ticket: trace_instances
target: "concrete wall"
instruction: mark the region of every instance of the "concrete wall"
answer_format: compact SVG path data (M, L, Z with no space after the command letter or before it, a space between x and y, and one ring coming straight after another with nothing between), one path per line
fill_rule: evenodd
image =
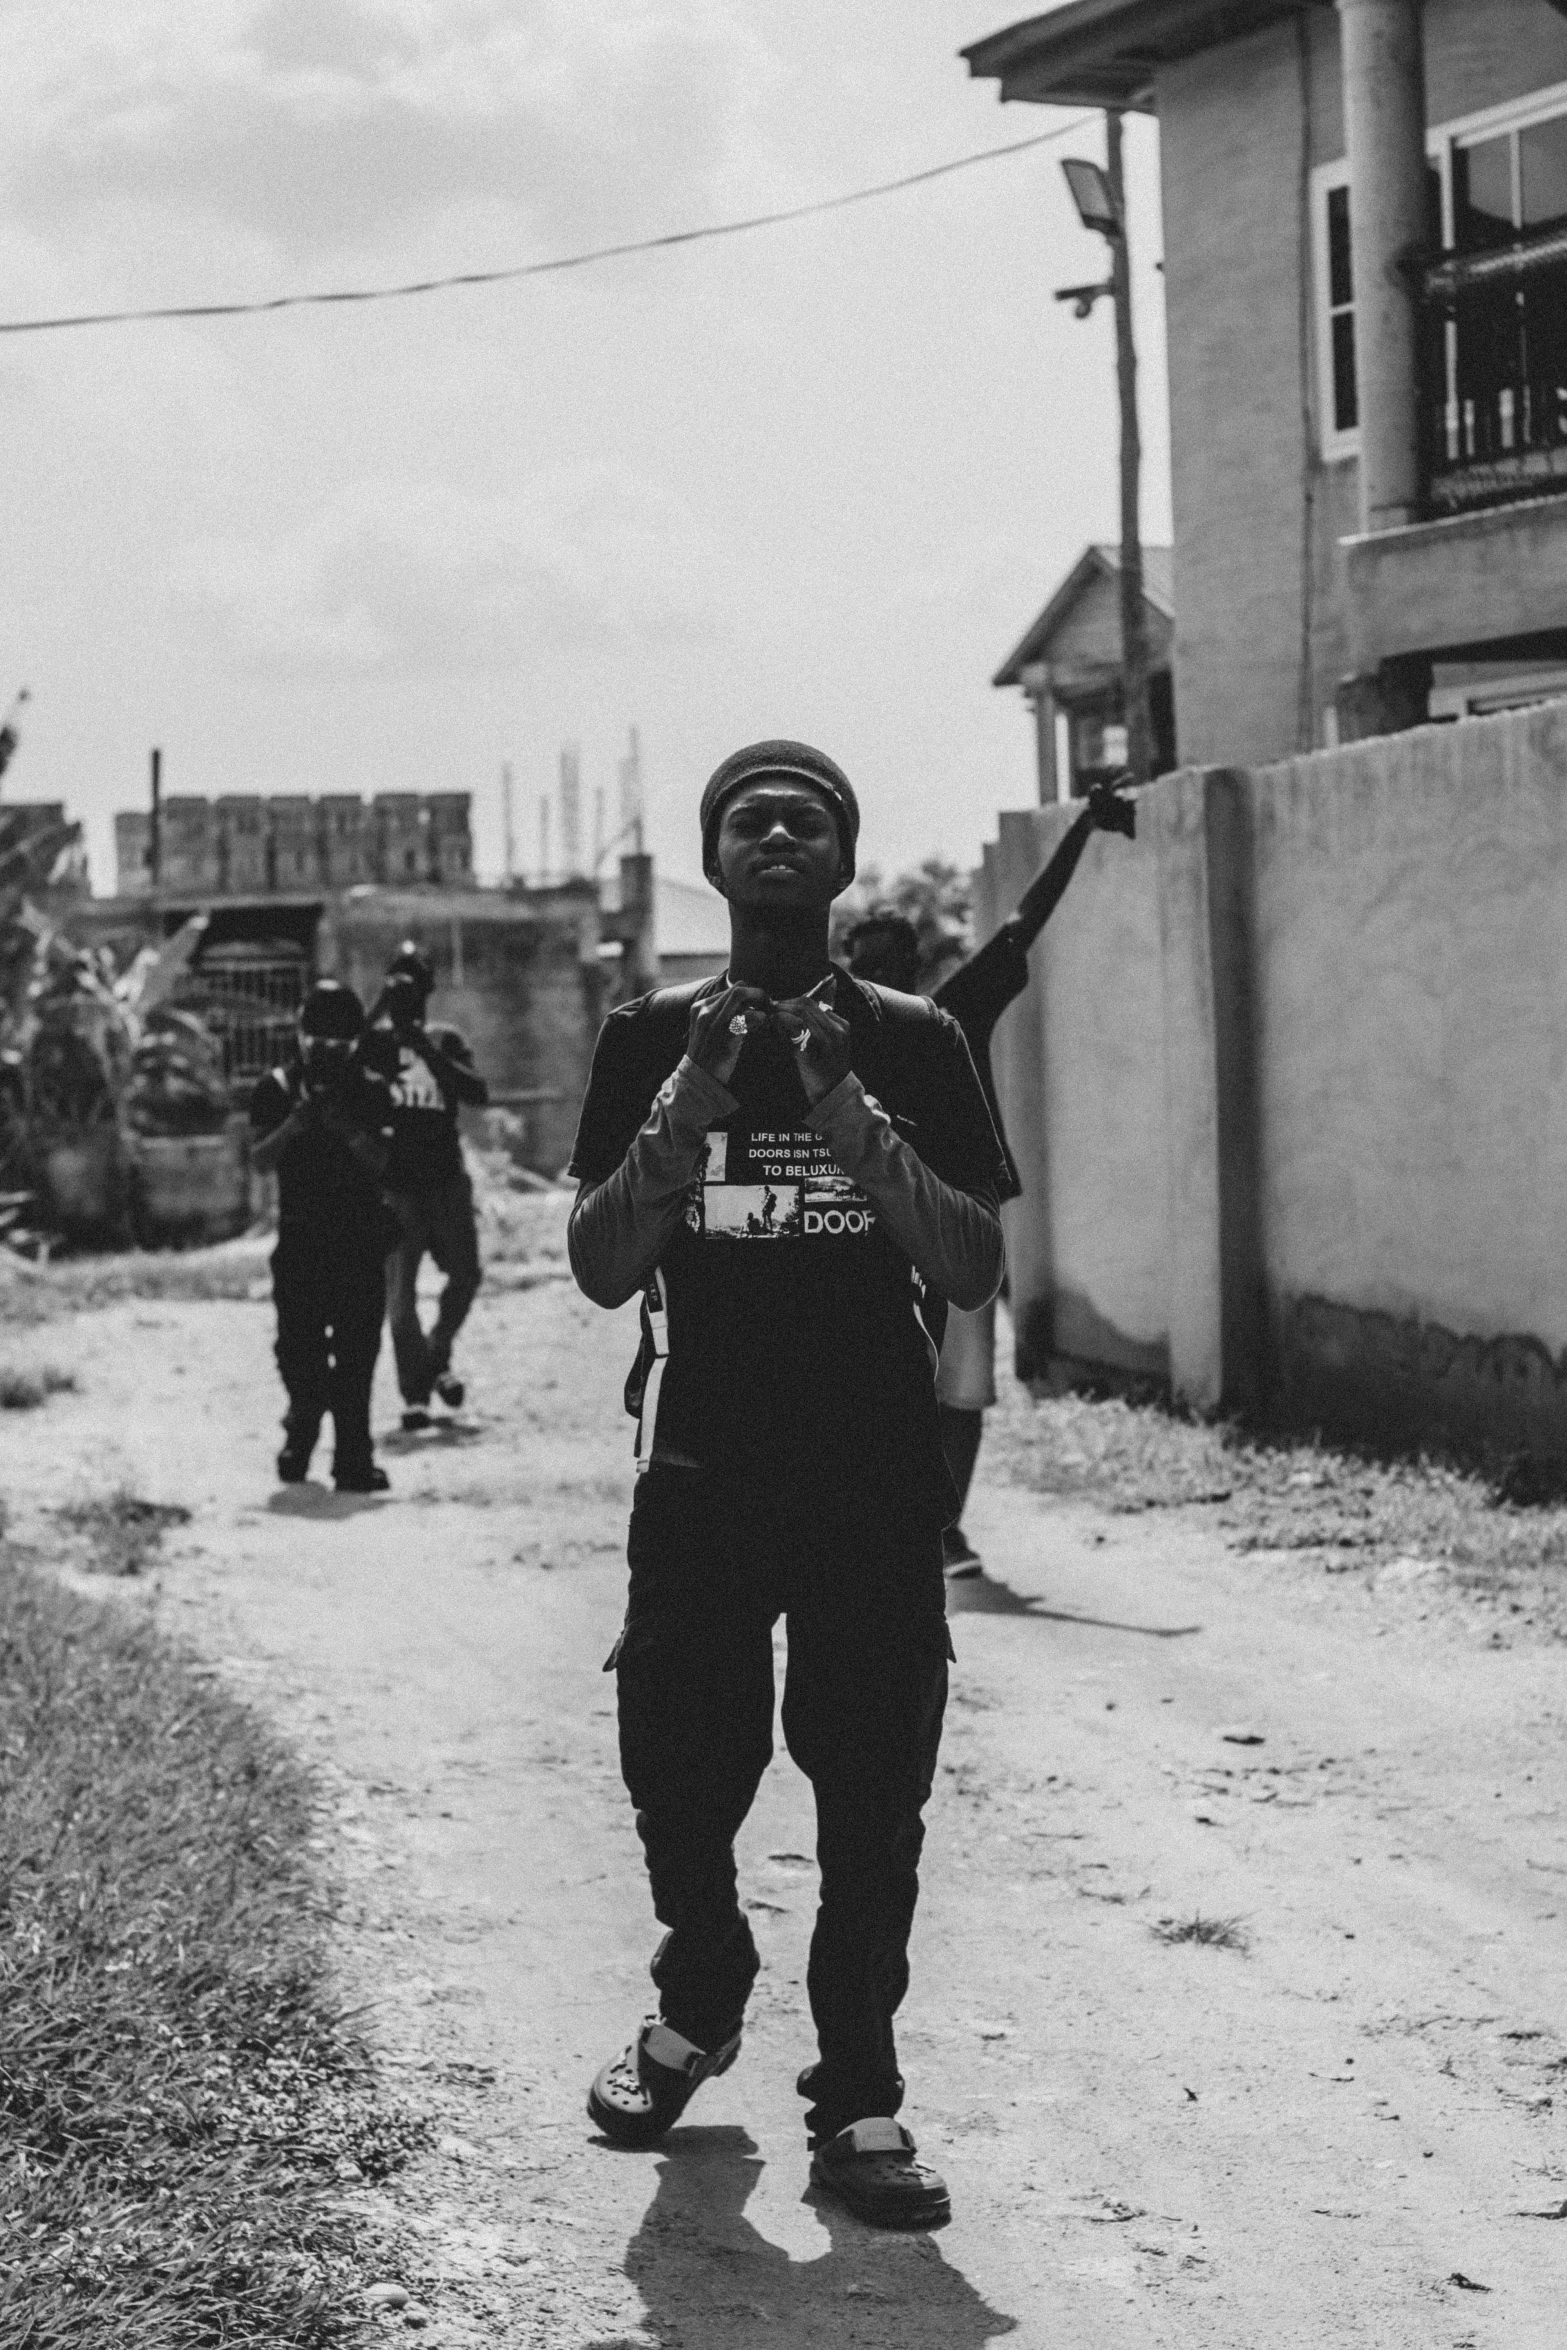
M1020 1368L1033 1377L1150 1374L1163 1362L1172 1389L1202 1409L1238 1402L1300 1422L1407 1437L1442 1433L1567 1456L1567 1252L1560 1241L1567 1152L1567 1059L1558 1007L1567 999L1567 703L1493 719L1419 730L1255 771L1182 772L1140 795L1138 844L1099 840L1033 957L1032 987L997 1033L996 1078L1027 1191L1008 1217ZM1007 819L980 880L981 917L999 919L1060 830L1059 817Z
M1034 987L1002 1017L992 1053L1008 1134L1025 1188L1024 1201L1006 1213L1020 1367L1026 1375L1076 1377L1103 1367L1136 1379L1167 1381L1165 1131L1157 850L1146 830L1136 846L1099 837L1091 842L1069 894L1033 954ZM980 876L976 916L986 933L1005 918L1075 814L1056 808L1006 816Z

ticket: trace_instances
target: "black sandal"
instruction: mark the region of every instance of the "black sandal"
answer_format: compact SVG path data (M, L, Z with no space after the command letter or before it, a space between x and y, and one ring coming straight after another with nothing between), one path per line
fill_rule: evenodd
M890 2116L864 2118L816 2147L811 2159L811 2178L816 2185L837 2197L858 2217L873 2226L931 2228L950 2219L950 2196L944 2179L932 2167L917 2160L915 2142L908 2130Z
M605 2136L624 2148L651 2146L673 2126L702 2082L726 2072L738 2057L742 2035L739 2028L711 2051L704 2051L657 2018L647 2018L635 2040L622 2054L605 2065L594 2079L587 2101L588 2116Z

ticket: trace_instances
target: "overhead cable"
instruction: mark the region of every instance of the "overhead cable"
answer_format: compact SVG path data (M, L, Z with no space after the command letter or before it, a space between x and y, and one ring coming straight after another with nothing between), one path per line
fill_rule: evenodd
M970 168L1053 143L1097 120L1087 113L1057 128L1002 146L984 149L881 183L746 218L612 244L569 255L493 269L458 272L402 284L286 294L263 299L181 304L0 321L0 334L17 335L86 327L257 315L304 307L373 303L578 270L611 260L757 231L873 200Z

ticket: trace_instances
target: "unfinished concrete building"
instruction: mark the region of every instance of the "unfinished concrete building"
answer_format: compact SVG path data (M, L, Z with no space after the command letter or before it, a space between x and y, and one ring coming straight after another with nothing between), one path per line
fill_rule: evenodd
M123 812L115 817L117 896L130 897L171 890L215 897L346 889L362 885L472 887L471 795L464 792L380 793L369 802L354 794L222 795L212 802L200 795L169 795L162 802L155 849L151 811Z

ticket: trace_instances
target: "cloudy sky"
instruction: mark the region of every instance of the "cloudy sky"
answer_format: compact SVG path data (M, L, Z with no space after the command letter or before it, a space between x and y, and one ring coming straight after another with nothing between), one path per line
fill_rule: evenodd
M483 865L500 865L499 765L514 763L522 862L537 855L537 803L566 740L580 742L585 793L613 784L627 725L641 726L653 847L670 873L695 874L694 802L706 773L736 743L779 731L815 738L843 761L861 789L869 853L890 866L936 851L971 862L1000 809L1033 797L1031 742L1021 705L987 678L1086 539L1115 535L1113 348L1107 312L1078 325L1050 290L1101 272L1105 248L1076 225L1056 154L1103 151L1098 125L1070 141L829 217L554 279L361 308L0 339L0 705L24 681L34 697L7 794L63 798L88 822L97 886L110 885L109 818L145 798L147 746L162 745L169 791L472 789ZM490 267L805 201L1047 128L1065 116L998 103L955 54L1010 13L973 0L198 0L0 0L0 316L239 297ZM1168 530L1154 130L1130 130L1151 538Z

